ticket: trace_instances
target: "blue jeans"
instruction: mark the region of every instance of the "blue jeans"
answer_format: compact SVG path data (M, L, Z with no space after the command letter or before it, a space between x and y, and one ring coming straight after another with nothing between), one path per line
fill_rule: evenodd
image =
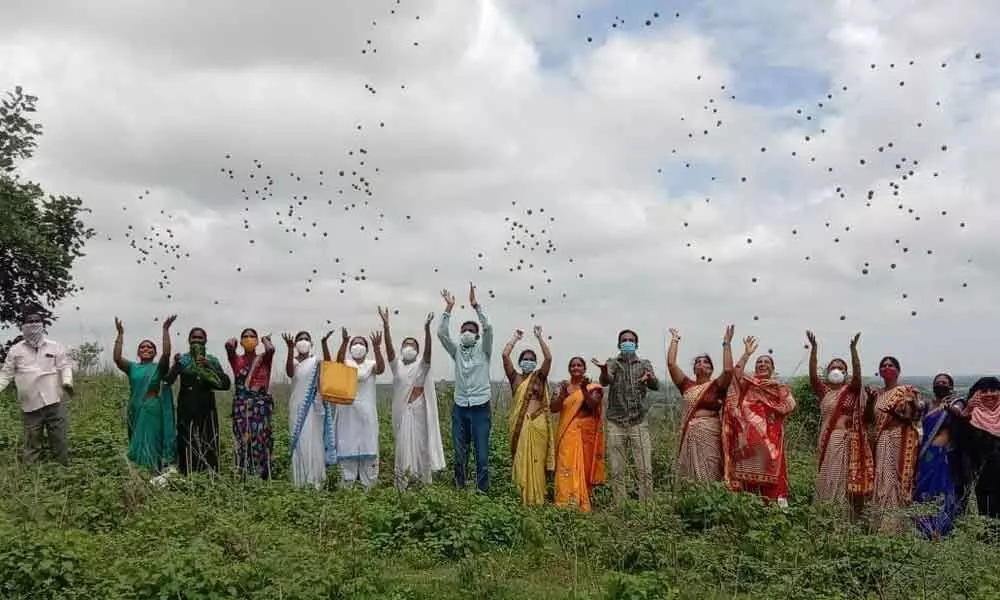
M491 426L491 409L490 402L476 406L464 407L452 404L452 432L455 457L454 471L456 487L461 488L466 486L469 449L470 441L475 447L476 481L477 488L483 492L487 492L489 487L488 461L489 457L489 441Z

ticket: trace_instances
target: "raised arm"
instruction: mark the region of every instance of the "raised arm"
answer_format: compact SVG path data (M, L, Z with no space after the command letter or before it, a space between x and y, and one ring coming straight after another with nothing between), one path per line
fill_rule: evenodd
M717 379L717 385L716 386L718 390L727 390L732 380L734 363L732 349L732 341L735 331L734 325L729 325L726 329L723 342L723 372Z
M502 354L502 365L505 373L513 388L517 372L512 362L511 357L512 352L517 343L522 339L523 334L522 330L517 329L503 349Z
M385 342L386 354L386 358L389 363L393 363L396 357L390 331L389 316L389 307L378 307L378 313L383 323L383 337Z
M852 378L849 384L850 390L855 393L861 393L863 385L862 365L859 353L858 346L861 335L859 331L851 340L850 346L852 365Z
M445 301L445 310L442 315L437 332L438 338L447 352L453 359L456 357L457 347L455 341L451 339L449 331L451 313L455 300L453 295L447 290L442 290L442 296Z
M339 363L345 363L347 351L350 339L350 337L346 327L342 327L342 339L341 344L338 350L336 360Z
M129 363L123 356L123 344L124 330L122 321L116 317L115 320L115 325L117 333L113 350L113 361L117 368L127 375L129 371Z
M680 387L687 378L685 374L678 364L677 359L679 348L679 342L681 338L679 332L675 329L670 329L671 339L667 353L667 369L672 381L676 386Z
M170 365L170 359L172 352L172 346L170 330L177 317L176 315L171 315L166 318L163 323L162 328L161 355L159 363L159 373L165 374L169 371Z
M602 363L594 357L591 362L594 365L598 367L600 371L599 379L599 383L603 386L611 385L613 377L609 370L609 366L607 362Z
M295 340L289 333L283 333L282 338L286 344L287 354L285 366L285 374L290 379L294 377Z
M827 391L819 374L818 359L818 342L813 332L807 330L806 335L810 345L809 368L809 376L811 388L817 399L821 400Z
M238 340L235 338L229 338L224 345L227 361L234 373L238 372L237 357L236 348L238 344Z
M376 331L371 334L370 338L372 345L375 358L375 375L379 375L385 372L385 360L383 356L381 348L382 336L381 332Z
M323 360L326 362L330 362L334 359L332 359L328 344L328 339L332 336L333 332L332 330L326 333L321 340L321 344L323 355Z
M423 357L423 362L429 366L431 363L432 352L431 325L434 318L434 314L429 312L425 321L424 330Z
M740 358L733 367L732 372L732 377L743 376L746 364L756 351L757 347L757 341L753 336L744 337L744 352Z
M534 333L542 350L543 360L540 369L540 374L547 379L550 373L552 362L552 357L551 350L544 337L544 336L541 326L534 326Z
M477 315L481 328L481 346L488 359L492 357L493 333L493 329L486 314L476 299L475 290L475 286L470 283L470 303Z

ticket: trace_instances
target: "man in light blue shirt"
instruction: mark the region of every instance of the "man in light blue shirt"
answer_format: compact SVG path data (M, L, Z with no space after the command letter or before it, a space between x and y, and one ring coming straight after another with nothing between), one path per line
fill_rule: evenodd
M476 312L479 322L467 321L461 325L458 344L450 336L449 330L451 313L456 299L447 289L441 292L447 306L439 323L438 338L455 363L454 403L452 409L452 432L455 457L454 473L456 486L463 489L466 485L469 448L470 442L475 445L476 487L483 492L488 491L489 483L488 465L491 422L491 396L490 363L492 351L493 333L492 327L476 298L474 285L470 282L469 303Z

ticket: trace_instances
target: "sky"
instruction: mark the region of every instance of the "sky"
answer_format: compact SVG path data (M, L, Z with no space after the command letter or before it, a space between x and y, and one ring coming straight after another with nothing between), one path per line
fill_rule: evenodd
M817 333L822 361L846 354L852 334L860 331L862 359L870 375L883 354L898 356L904 375L996 373L1000 174L993 164L1000 148L1000 5L989 0L845 0L785 1L425 0L135 3L117 0L82 3L6 1L0 28L0 91L20 85L36 96L45 135L21 173L51 193L81 196L97 233L74 271L83 291L61 304L49 336L70 346L95 339L111 351L116 315L125 322L127 353L144 337L158 338L162 317L177 313L175 349L194 325L208 329L210 352L248 326L274 335L308 329L317 341L329 329L363 335L380 327L376 305L391 307L394 339L420 334L427 313L440 317L444 287L459 297L452 330L469 317L468 286L472 280L495 329L493 372L500 377L500 350L517 327L529 332L520 348L537 347L529 331L540 324L553 349L558 378L572 355L604 359L615 354L617 331L629 327L639 333L639 351L663 375L668 327L681 331L681 361L709 351L720 365L723 328L732 322L738 339L752 334L775 359L779 376L805 373L805 330ZM449 377L453 367L435 339L434 376Z

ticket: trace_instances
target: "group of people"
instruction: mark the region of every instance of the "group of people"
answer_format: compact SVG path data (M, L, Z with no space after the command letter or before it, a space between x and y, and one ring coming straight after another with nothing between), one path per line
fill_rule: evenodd
M906 523L899 512L914 502L935 503L931 514L916 518L917 528L929 538L947 535L973 492L981 514L1000 517L1000 380L988 376L976 382L967 398L955 397L953 379L945 373L934 378L934 398L925 400L917 388L899 383L900 363L890 355L878 363L883 387L867 387L863 383L858 334L850 341L850 362L834 357L820 372L816 337L807 331L810 348L809 377L821 411L815 502L838 505L856 520L867 506L882 531L901 531ZM502 366L514 397L509 419L513 479L526 506L547 503L549 473L554 475L554 503L590 511L593 487L606 483L606 455L612 491L617 500L626 497L629 473L634 471L640 500L649 498L653 487L647 392L659 387L651 362L638 356L639 335L627 329L618 333L618 353L606 361L590 360L600 373L596 382L587 377L588 362L578 355L570 359L566 379L551 385L552 353L540 327L533 328L539 350L524 349L511 360L525 333L518 329L502 351ZM402 491L414 482L430 483L434 472L446 468L434 386L430 378L433 312L424 321L423 339L404 337L396 353L390 326L390 309L378 308L382 328L368 336L352 336L344 328L335 358L324 335L318 357L308 331L282 335L287 348L285 374L293 380L289 406L292 479L297 486L323 486L329 464L339 465L343 486L375 486L379 470L379 427L375 379L389 368L392 378L392 424L395 437L395 485ZM188 352L171 356L172 315L163 321L161 349L151 339L139 342L136 362L123 357L124 325L116 318L115 364L128 376L131 391L128 406L129 460L157 472L160 483L172 473L219 469L220 437L216 393L234 388L231 417L236 468L269 479L273 454L271 376L275 345L250 327L224 344L232 378L206 349L207 333L197 326L188 333ZM784 434L785 420L797 407L789 385L776 379L772 355L757 355L757 339L746 337L738 360L732 355L733 325L723 335L723 369L717 376L710 354L694 358L691 377L678 365L680 334L671 328L666 370L684 398L677 469L682 479L698 483L723 482L732 490L751 492L785 508L789 493ZM444 308L436 336L454 364L454 399L451 409L455 485L466 487L469 455L474 448L475 487L488 491L491 419L493 328L470 283L469 302L477 317L459 325L457 340L450 332L455 296L443 289ZM45 338L41 314L28 314L22 325L23 340L11 348L0 374L0 392L14 380L24 412L25 462L37 460L44 431L59 462L66 462L66 419L59 388L72 395L72 368L61 346ZM350 403L328 403L320 390L323 363L346 364L357 377L356 393ZM175 404L172 384L180 380Z

